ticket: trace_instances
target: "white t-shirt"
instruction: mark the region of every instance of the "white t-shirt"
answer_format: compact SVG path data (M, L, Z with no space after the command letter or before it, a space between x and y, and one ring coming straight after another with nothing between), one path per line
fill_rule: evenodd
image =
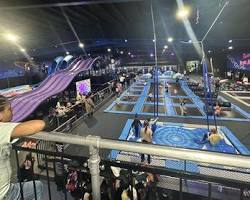
M4 123L0 122L0 200L2 200L7 192L8 192L10 185L11 174L10 155L11 146L10 142L11 138L11 134L13 130L18 124L19 123Z

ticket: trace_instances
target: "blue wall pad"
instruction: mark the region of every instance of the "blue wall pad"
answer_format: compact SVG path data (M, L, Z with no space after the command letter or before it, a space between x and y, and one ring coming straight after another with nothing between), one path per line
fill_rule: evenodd
M204 111L204 104L200 99L200 98L195 95L191 89L190 89L185 81L180 81L181 86L185 93L191 98L192 98L193 101L197 106L200 111L203 115L206 115Z

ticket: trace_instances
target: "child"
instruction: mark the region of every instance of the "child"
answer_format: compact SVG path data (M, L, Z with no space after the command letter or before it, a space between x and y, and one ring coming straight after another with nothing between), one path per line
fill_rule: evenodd
M218 118L221 114L221 107L220 107L218 102L217 101L215 108L215 114Z
M33 120L21 123L11 123L12 115L11 106L7 98L1 95L0 96L0 152L2 152L0 155L0 199L4 199L8 200L15 199L21 199L20 188L20 183L10 183L11 174L10 157L10 144L11 139L34 134L43 130L45 126L44 121L40 120ZM24 199L35 199L33 184L33 180L28 182L24 182L22 186ZM36 188L37 200L41 200L42 190L43 186L40 181L35 181Z
M181 115L184 116L188 115L187 114L187 109L185 105L187 103L184 101L183 100L180 104Z

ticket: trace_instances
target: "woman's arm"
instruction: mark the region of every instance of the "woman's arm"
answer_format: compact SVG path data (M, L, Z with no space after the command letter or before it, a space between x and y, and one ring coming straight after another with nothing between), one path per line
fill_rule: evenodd
M32 135L39 132L43 130L45 126L45 122L42 120L32 120L30 121L29 121L21 123L15 127L11 134L12 139L13 138L17 138L19 137Z

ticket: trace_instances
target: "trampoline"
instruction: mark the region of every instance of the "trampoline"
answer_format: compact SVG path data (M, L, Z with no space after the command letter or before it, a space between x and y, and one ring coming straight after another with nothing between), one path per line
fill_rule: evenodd
M139 96L122 96L121 99L121 101L136 102L138 100Z
M154 106L152 105L144 105L142 109L142 112L145 113L154 113ZM159 105L158 108L159 113L164 114L166 113L166 109L163 105Z
M186 117L187 116L203 116L201 112L195 107L186 107L187 111ZM174 108L177 114L177 115L181 115L181 111L179 106L175 106Z
M154 98L147 97L146 101L152 103L154 102ZM164 98L163 97L159 97L158 100L159 103L163 103L164 102Z
M134 107L134 104L128 104L120 103L119 105L117 104L114 105L112 109L114 111L119 111L132 112Z
M241 100L250 105L250 98L248 99L241 99Z
M170 84L169 87L169 91L170 89L171 96L187 96L187 95L184 91L179 84Z
M187 105L188 104L193 104L193 103L192 99L188 98L171 98L174 104L175 103L181 103L181 101L185 101Z
M158 93L159 95L163 95L164 93L164 88L162 87L158 87ZM151 84L148 94L150 93L153 94L154 92L154 86L152 85Z
M220 117L233 118L247 119L245 118L247 117L244 117L241 113L234 109L230 109L232 110L222 110L221 113Z
M133 85L132 90L137 90L141 91L145 88L144 87L134 86Z
M132 95L140 95L142 91L138 91L128 90L129 94Z

